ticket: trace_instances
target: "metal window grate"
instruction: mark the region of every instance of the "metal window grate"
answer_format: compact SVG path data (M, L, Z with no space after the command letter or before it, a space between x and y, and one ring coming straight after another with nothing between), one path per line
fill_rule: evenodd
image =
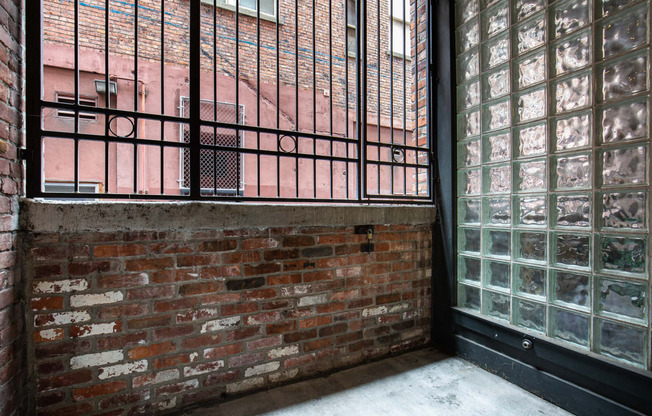
M323 1L281 0L274 4L276 19L265 18L265 10L217 7L203 0L55 0L28 3L29 26L27 33L27 103L28 115L26 160L28 197L46 197L58 194L44 188L45 181L62 180L74 182L74 192L65 197L88 197L78 185L87 181L102 184L101 199L203 199L326 202L377 202L431 204L434 200L431 189L430 78L430 2L426 0L333 0ZM392 54L392 7L400 3L406 21L411 22L403 54ZM52 92L55 85L71 90L71 100L58 102ZM88 108L80 97L98 94L97 107ZM57 111L69 114L66 124L48 116ZM97 89L98 77L101 85L115 85L115 90ZM98 123L79 123L91 113Z

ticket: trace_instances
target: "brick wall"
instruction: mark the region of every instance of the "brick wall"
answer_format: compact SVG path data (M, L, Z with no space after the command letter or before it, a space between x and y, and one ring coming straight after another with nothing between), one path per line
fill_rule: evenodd
M220 206L94 205L55 205L28 203L23 208L24 240L29 303L31 393L33 409L40 415L124 415L174 409L200 401L258 389L421 346L430 341L431 209L385 208ZM361 245L368 236L354 234L354 224L375 224L374 253L361 253Z
M22 49L20 44L22 27L21 11L22 7L20 0L0 0L0 7L0 415L23 414L25 373L23 369L25 362L25 330L23 301L23 288L16 260L16 233L18 221L18 195L22 186L20 165L17 161L17 150L22 140Z

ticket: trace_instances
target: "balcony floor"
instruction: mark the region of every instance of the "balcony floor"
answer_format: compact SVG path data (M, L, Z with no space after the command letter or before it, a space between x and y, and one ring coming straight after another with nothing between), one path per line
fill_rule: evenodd
M558 407L460 358L446 356L432 349L424 349L342 371L323 377L271 389L212 406L185 411L184 416L238 416L263 415L286 416L371 416L380 415L405 416L498 415L535 415L558 416L571 414Z

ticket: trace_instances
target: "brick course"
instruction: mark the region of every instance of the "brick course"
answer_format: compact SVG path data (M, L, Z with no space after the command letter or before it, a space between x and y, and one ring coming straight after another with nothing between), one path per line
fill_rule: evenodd
M24 235L29 305L28 322L34 323L29 362L35 378L29 389L38 415L83 413L87 415L153 413L228 394L236 394L296 379L424 345L430 341L430 227L422 226L376 226L374 253L360 253L360 241L351 227L297 227L165 232L94 232L82 237L73 233ZM266 259L270 254L297 249L304 251L297 257ZM209 248L212 252L208 261L186 262L187 256L203 256L200 251ZM160 247L184 247L183 251L164 250ZM109 262L111 268L96 267L99 262ZM52 272L45 275L36 272L46 268ZM59 256L41 256L45 251ZM156 280L162 274L171 278Z

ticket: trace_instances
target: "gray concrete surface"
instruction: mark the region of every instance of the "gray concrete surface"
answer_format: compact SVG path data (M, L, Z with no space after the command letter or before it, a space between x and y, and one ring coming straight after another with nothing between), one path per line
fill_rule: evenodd
M187 411L183 416L250 416L254 415L283 416L374 416L382 415L404 416L468 416L494 415L505 416L534 416L538 415L553 416L571 415L569 413L522 389L459 358L451 358L431 349L425 349L335 373L325 377L284 386L246 396L214 406Z
M349 226L369 224L428 224L435 221L435 208L428 206L328 205L304 204L262 204L248 203L244 204L209 202L81 202L47 201L23 199L20 208L20 226L22 230L38 232L71 232L88 231L92 232L142 230L186 230L228 228L250 228L276 226Z

